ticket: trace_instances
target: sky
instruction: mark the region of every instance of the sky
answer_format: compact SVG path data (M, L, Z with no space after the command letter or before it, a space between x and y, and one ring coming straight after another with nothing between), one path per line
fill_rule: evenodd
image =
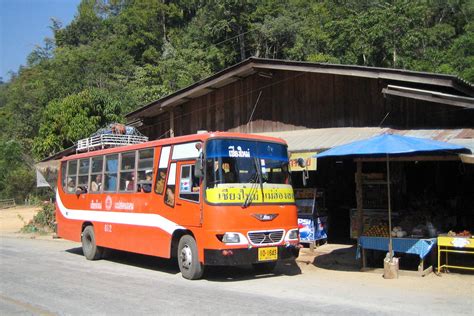
M75 16L80 0L0 0L0 76L5 82L10 78L9 71L17 72L20 65L25 65L27 57L32 50L38 45L43 46L44 37L54 37L50 28L52 16L61 21L63 26L69 24Z

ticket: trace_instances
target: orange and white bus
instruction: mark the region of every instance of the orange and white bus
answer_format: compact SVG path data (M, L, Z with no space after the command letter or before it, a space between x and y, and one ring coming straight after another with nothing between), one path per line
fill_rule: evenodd
M215 132L172 138L72 155L62 159L56 199L57 236L74 241L81 241L84 255L89 260L101 259L105 248L110 248L166 258L177 258L183 277L190 279L200 279L206 265L229 265L252 264L257 271L270 272L279 260L296 258L299 251L299 240L296 209L292 187L289 182L287 144L281 139L236 133Z

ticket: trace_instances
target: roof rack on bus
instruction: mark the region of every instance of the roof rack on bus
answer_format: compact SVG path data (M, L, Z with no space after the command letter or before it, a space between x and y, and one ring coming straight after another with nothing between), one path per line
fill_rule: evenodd
M117 123L111 123L107 127L100 129L89 137L82 139L77 142L76 153L80 152L89 151L122 146L147 142L148 138L139 132L136 128Z

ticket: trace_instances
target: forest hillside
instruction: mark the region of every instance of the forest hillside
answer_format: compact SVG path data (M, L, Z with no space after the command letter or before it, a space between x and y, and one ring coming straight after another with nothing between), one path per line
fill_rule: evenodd
M72 145L77 139L85 137L111 121L123 121L123 115L149 102L171 93L251 56L257 57L384 67L452 74L469 81L474 82L474 0L438 0L424 1L394 0L221 0L198 1L184 0L83 0L78 7L75 19L67 26L56 20L50 21L54 36L32 51L25 63L8 82L0 82L0 197L15 197L20 200L30 193L35 173L25 163L28 157L39 160Z

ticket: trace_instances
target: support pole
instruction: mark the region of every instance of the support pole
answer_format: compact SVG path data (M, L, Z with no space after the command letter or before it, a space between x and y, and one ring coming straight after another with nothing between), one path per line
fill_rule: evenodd
M390 262L392 262L393 256L393 248L391 230L392 232L391 213L391 204L390 175L389 157L388 153L386 157L387 179L387 184L388 196L387 194L388 200L388 209L389 229L389 254Z
M356 192L357 214L357 237L358 237L362 236L363 230L363 199L362 172L362 161L357 161L356 164L357 168L356 173Z

